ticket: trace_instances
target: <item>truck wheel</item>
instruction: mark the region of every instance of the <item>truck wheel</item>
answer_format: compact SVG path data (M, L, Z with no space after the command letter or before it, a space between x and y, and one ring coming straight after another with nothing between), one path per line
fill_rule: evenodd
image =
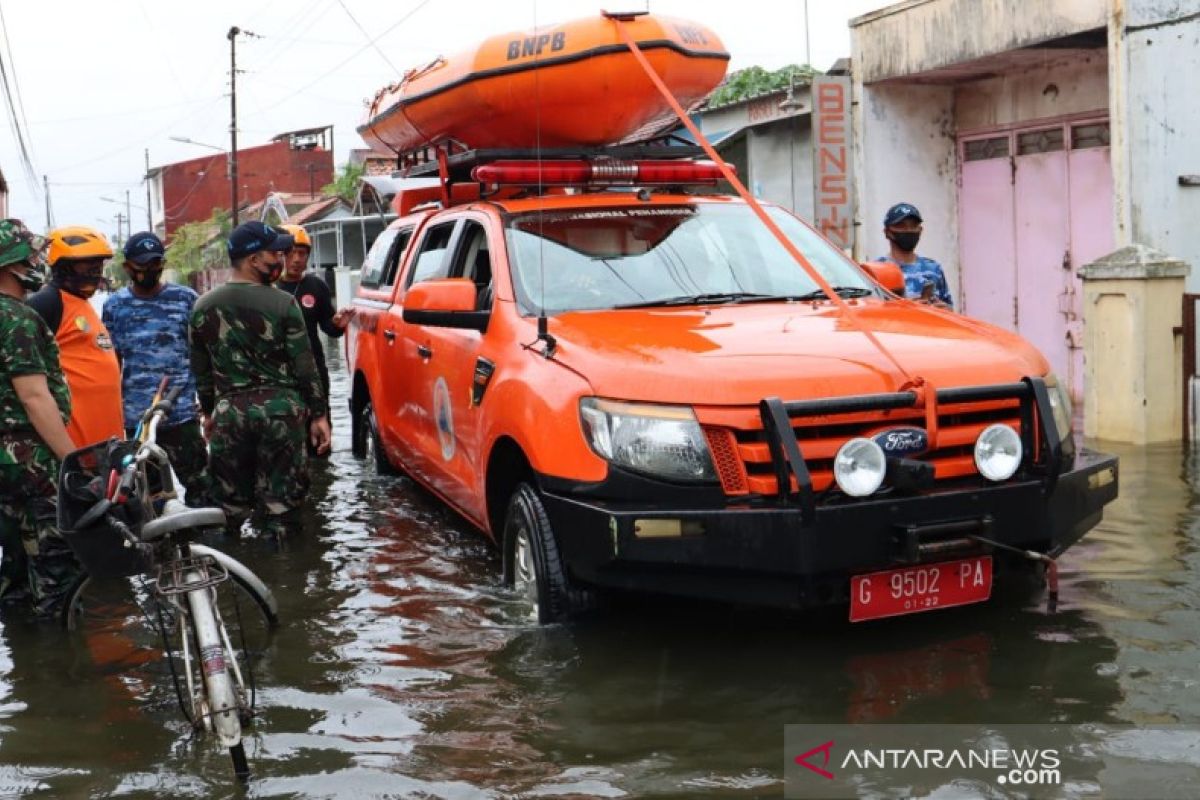
M359 418L364 442L364 458L374 466L378 475L398 475L398 471L390 462L383 447L379 433L377 420L373 408L373 404L368 400L360 412Z
M563 564L551 525L537 491L527 483L520 483L509 501L504 529L505 557L505 582L519 593L528 604L530 617L540 624L562 622L596 606L595 593L573 586Z

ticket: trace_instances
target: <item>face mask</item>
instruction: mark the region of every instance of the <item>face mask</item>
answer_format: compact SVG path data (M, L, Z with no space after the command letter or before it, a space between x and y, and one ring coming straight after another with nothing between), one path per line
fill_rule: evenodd
M921 232L912 232L888 231L888 237L902 252L914 252L921 236Z
M107 281L102 274L77 274L71 271L59 272L56 281L66 292L87 299L91 298L101 286L107 285Z
M134 285L143 290L149 291L157 286L161 277L162 270L148 270L139 272L131 272L131 280Z
M13 271L12 275L26 292L36 292L44 286L46 281L46 274L43 266L26 263L23 271Z
M279 278L283 268L283 261L279 259L272 263L263 262L268 271L264 272L256 267L255 272L260 283L265 286L269 286Z

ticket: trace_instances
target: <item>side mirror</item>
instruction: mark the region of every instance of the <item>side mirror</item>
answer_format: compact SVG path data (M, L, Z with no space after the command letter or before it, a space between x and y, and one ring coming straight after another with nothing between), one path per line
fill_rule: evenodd
M905 281L903 273L898 265L888 262L868 262L860 264L864 271L877 283L890 292L901 297L905 297Z
M490 318L490 311L477 311L477 286L468 278L452 278L426 281L415 284L409 288L404 298L402 318L412 324L474 330L486 332Z

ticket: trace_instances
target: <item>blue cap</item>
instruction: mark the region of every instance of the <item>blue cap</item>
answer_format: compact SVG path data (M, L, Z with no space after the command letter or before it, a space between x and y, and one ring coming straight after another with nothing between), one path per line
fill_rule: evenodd
M886 213L884 217L884 223L885 227L894 225L908 218L912 218L919 222L923 222L920 212L916 207L908 203L898 203L890 208Z
M258 252L265 251L285 251L293 248L293 239L291 235L275 229L259 221L250 221L240 225L232 231L227 242L227 251L231 261L237 261Z
M126 242L123 248L123 253L126 261L131 261L139 266L145 266L154 262L163 260L165 256L165 249L161 240L152 232L143 231L133 234Z

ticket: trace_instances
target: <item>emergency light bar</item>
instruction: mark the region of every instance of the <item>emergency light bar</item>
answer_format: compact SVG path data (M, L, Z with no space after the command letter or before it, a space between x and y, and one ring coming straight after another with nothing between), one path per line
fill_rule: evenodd
M658 160L630 161L605 158L593 160L504 160L477 166L471 171L471 177L481 183L495 185L545 186L625 186L655 184L675 185L686 184L715 184L722 176L719 166L711 161L674 161Z

